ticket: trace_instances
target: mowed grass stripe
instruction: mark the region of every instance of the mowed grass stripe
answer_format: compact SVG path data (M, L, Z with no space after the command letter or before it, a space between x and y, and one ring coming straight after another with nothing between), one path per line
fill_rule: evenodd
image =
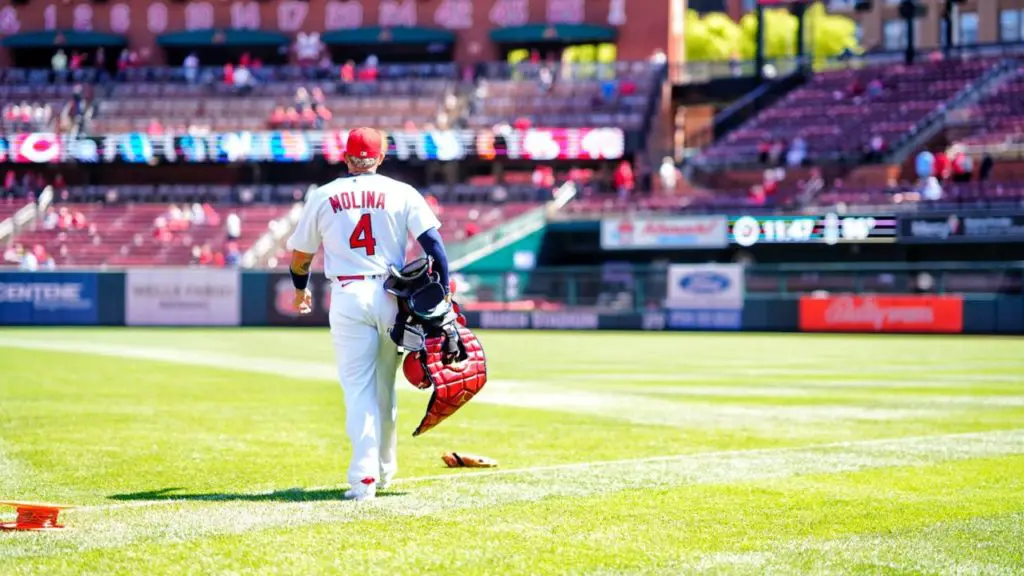
M120 508L91 507L69 512L68 520L76 529L47 538L16 538L0 535L0 558L57 554L98 547L115 547L156 539L172 541L280 527L373 520L378 518L431 516L469 508L488 509L497 506L556 498L587 498L637 490L658 490L690 485L726 485L761 480L781 479L814 474L840 474L887 467L925 466L953 461L1024 454L1024 429L965 434L842 443L808 448L737 451L604 463L593 463L413 480L397 489L398 494L363 503L339 501L341 490L325 495L300 489L269 494L167 494L168 501L155 506Z
M593 391L567 388L558 384L526 380L516 381L495 378L475 401L513 407L584 413L646 425L676 426L690 428L748 429L765 433L787 430L790 437L807 434L822 422L880 422L944 417L961 407L953 403L922 405L910 403L900 406L876 406L828 404L815 405L808 399L777 401L749 396L740 401L718 398L716 402L688 402L683 399L624 393L603 389ZM36 341L0 339L0 345L37 350L74 352L119 358L125 358L321 380L335 380L336 366L327 362L298 361L270 356L256 357L227 354L207 354L188 349L156 348L65 340Z
M867 468L843 474L797 472L785 477L753 478L728 484L688 484L670 488L634 486L627 490L581 496L509 495L501 491L484 507L458 500L458 493L414 493L432 500L428 509L417 511L395 509L413 493L359 505L351 502L206 504L199 508L112 511L110 516L74 515L75 530L42 538L9 539L18 550L0 545L0 570L9 556L11 570L0 572L34 574L46 567L80 572L81 563L103 573L136 573L140 566L163 573L170 566L189 566L172 572L201 574L228 569L242 573L263 573L270 567L287 567L286 573L319 573L332 567L348 572L394 574L448 572L521 574L601 572L603 566L617 573L693 573L689 566L731 573L742 568L777 567L756 573L795 573L909 571L926 549L904 558L900 544L933 541L951 532L947 524L988 516L998 523L991 534L1003 547L966 553L987 560L996 573L1010 573L1021 553L1020 540L1004 539L1020 530L1000 520L1004 509L1024 506L1024 458L1014 457L937 462L923 467ZM837 565L830 571L825 553L791 558L789 553L834 547L856 535L871 543L873 535L894 545L867 564ZM925 541L917 533L930 527L935 538ZM74 551L75 561L47 557Z

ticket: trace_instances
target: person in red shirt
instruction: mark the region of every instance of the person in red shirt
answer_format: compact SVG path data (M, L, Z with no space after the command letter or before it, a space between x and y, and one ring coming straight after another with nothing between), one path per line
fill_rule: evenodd
M221 268L225 267L225 257L223 253L218 251L213 254L212 259L212 265L216 267Z
M241 55L239 62L239 66L249 68L251 64L251 56L247 51Z
M950 163L949 158L944 151L939 151L934 154L934 160L932 177L934 176L941 181L945 181L949 179L950 175Z
M480 230L480 226L474 221L471 221L466 224L465 229L465 236L467 239L479 234Z
M633 191L635 184L634 174L631 165L627 160L623 160L619 164L613 176L613 182L616 189L619 200L625 202Z
M157 136L163 134L164 129L158 119L152 118L149 123L147 130L147 134L151 136Z
M224 79L224 83L232 88L234 85L234 66L230 62L225 64L223 69Z
M514 129L520 131L525 131L531 128L531 122L528 118L524 117L520 117L515 119L513 126Z
M355 65L353 61L349 60L341 67L340 72L340 79L343 83L348 84L354 82L355 78Z
M273 111L269 119L268 124L270 128L279 128L283 126L288 119L283 106L277 106Z

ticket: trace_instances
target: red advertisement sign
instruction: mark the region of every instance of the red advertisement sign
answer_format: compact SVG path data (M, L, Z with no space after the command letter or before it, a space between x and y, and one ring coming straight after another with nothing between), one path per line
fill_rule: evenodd
M799 304L799 326L802 331L869 332L960 333L963 329L963 301L961 296L894 295L867 296L842 295L819 298L807 296L802 297Z

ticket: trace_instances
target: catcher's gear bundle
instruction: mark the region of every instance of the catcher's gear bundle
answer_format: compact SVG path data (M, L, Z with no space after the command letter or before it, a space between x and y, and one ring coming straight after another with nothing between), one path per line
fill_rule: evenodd
M429 430L457 411L482 389L487 380L485 355L479 340L465 325L465 318L460 314L458 305L447 298L447 292L440 282L437 274L431 272L431 259L422 257L400 269L392 267L384 288L399 299L399 313L390 335L402 351L409 352L403 363L403 371L410 383L421 389L434 388L426 414L413 435L417 436Z

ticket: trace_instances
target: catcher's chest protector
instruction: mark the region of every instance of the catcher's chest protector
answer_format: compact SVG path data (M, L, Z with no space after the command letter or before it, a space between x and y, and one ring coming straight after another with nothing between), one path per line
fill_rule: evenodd
M466 327L458 325L458 334L464 354L459 354L462 360L445 365L442 358L446 336L442 335L426 338L425 350L415 353L425 375L425 382L413 383L422 389L433 385L433 393L428 405L426 414L413 435L417 436L431 429L453 414L475 396L483 387L487 380L485 352L476 336Z

